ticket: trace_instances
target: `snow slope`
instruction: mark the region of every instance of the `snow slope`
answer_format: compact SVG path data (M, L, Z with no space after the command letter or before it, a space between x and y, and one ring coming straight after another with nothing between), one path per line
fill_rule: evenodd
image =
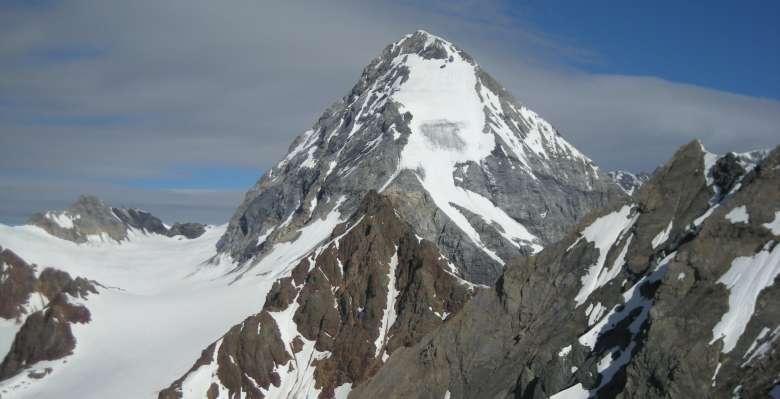
M624 244L622 253L611 269L604 269L609 249L615 245L637 220L638 214L632 214L632 206L625 205L620 210L601 217L582 231L581 236L572 246L576 245L582 237L593 244L600 253L596 263L588 267L587 273L581 277L582 287L574 299L578 307L586 302L591 293L611 280L618 275L623 266L623 259L627 248L630 242Z
M76 392L80 398L154 398L160 390L187 370L205 345L219 338L228 326L238 323L261 307L272 282L294 261L327 236L340 220L338 213L334 213L308 227L294 243L277 244L265 262L259 263L256 273L237 280L228 272L236 266L228 262L206 262L214 255L216 242L223 233L226 226L210 227L203 236L192 240L134 233L129 241L79 244L53 237L40 228L32 226L13 227L0 225L0 246L11 249L28 262L60 269L70 274L95 280L104 286L98 295L93 295L83 302L92 314L92 321L84 325L73 325L73 331L77 341L75 352L64 359L38 364L36 368L52 367L53 373L39 380L29 379L26 372L0 383L0 393L3 398L30 397L71 397Z
M206 273L187 278L213 254L215 244L225 227L212 228L196 240L181 240L155 235L138 235L125 244L105 243L80 245L50 236L41 229L32 226L12 227L0 225L0 245L9 248L31 263L59 268L71 274L96 280L106 287L84 302L92 314L92 321L85 325L73 325L77 345L73 355L53 363L53 373L26 386L3 394L3 398L24 397L67 397L75 392L82 398L126 397L131 398L151 397L183 368L188 367L194 354L207 342L216 339L222 332L223 326L236 322L262 304L262 297L250 294L259 288L255 285L228 286L223 279L209 280ZM27 377L24 373L0 384L0 392L20 384Z
M472 161L478 163L489 155L496 146L496 136L482 133L486 123L485 107L475 88L478 81L474 65L466 62L458 52L448 48L449 55L456 60L442 69L440 60L429 60L413 54L394 60L397 64L403 62L411 71L408 80L402 84L391 97L402 104L402 111L409 110L415 116L411 125L412 132L401 154L400 169L417 170L418 177L439 208L463 230L472 241L498 263L505 263L497 255L482 243L478 232L456 206L467 209L500 226L510 243L525 242L536 251L542 250L537 237L485 197L456 185L452 176L457 164ZM524 154L521 147L512 149L518 154ZM515 138L510 130L506 135Z

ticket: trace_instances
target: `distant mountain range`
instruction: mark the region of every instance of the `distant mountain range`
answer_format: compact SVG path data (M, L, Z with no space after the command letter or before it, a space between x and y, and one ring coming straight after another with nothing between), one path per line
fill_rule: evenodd
M636 174L623 170L608 172L608 176L628 195L632 195L645 183L652 177L646 173L638 173Z
M176 223L172 226L167 226L158 218L143 210L107 207L98 197L84 195L80 197L72 206L63 211L53 211L35 214L28 220L28 224L40 227L53 236L79 243L91 242L120 241L127 240L133 233L150 234L158 234L171 237L176 236L183 236L187 238L195 238L205 233L205 226L197 223Z

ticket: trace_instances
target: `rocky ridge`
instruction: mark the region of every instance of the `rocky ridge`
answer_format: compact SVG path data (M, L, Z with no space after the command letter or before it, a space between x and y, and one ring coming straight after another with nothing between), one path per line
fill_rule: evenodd
M710 154L696 141L680 149L633 198L592 214L562 240L534 256L517 258L506 270L494 289L479 291L456 316L411 347L398 350L371 380L354 388L349 398L475 398L614 398L767 397L780 373L777 345L780 298L775 280L780 270L780 149L776 149L753 168L735 169L732 157Z
M146 234L158 234L171 237L180 235L190 239L198 237L205 232L205 226L198 223L177 223L170 227L165 226L160 219L143 210L107 207L98 197L83 195L67 209L62 211L50 211L43 213L37 213L30 217L27 224L37 226L54 236L78 243L83 243L91 241L126 241L133 230Z
M354 215L334 230L328 242L315 249L275 282L261 311L233 327L221 338L207 347L190 371L160 393L159 398L204 397L232 397L236 395L249 398L294 397L343 397L352 385L361 383L373 375L393 352L402 347L412 345L455 313L478 288L462 279L434 244L416 235L412 226L402 220L390 199L370 191Z

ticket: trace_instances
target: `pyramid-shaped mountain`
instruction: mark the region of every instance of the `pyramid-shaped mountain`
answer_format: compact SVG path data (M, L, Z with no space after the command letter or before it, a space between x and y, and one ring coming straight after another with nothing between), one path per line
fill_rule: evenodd
M602 206L623 194L594 163L560 136L553 126L516 100L466 53L444 39L420 30L386 47L366 68L348 95L325 111L314 126L296 139L286 156L250 190L232 218L218 246L220 253L249 268L265 256L275 244L299 240L299 229L329 218L344 220L356 210L366 192L375 190L389 197L402 217L413 224L419 235L435 243L469 282L494 283L506 262L514 256L533 254L557 239L589 210ZM305 239L323 240L330 230L322 227L320 235L309 234Z

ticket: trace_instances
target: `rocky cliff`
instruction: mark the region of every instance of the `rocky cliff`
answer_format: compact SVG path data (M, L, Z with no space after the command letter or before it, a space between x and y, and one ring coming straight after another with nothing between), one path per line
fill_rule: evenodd
M411 347L398 350L371 380L354 388L349 398L618 398L767 397L780 372L777 350L780 297L775 280L780 270L780 149L775 150L754 167L735 167L732 157L716 157L695 141L679 150L632 199L592 214L562 240L534 256L517 258L506 270L494 289L480 291L456 316Z

